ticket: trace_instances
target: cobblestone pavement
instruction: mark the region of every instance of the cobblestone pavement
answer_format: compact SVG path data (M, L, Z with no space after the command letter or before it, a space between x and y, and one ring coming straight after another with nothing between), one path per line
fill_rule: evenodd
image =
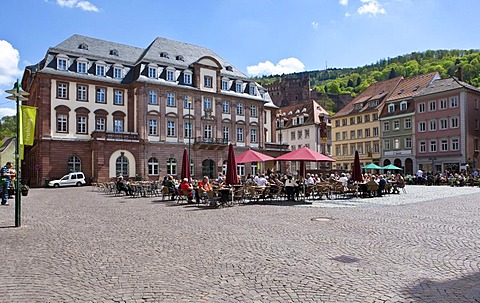
M316 202L309 204L238 205L217 209L187 205L179 205L156 198L115 197L92 191L92 187L51 189L32 189L22 204L22 227L14 229L14 205L0 207L0 302L346 302L480 302L480 214L479 188L422 187L408 186L407 193L379 198Z

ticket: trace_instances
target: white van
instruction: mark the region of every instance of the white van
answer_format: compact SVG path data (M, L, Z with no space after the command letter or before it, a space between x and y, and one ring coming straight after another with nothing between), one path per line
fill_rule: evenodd
M83 173L84 172L74 172L64 176L59 180L53 180L48 183L49 188L50 187L54 187L59 188L57 187L72 186L82 186L86 184L85 177Z

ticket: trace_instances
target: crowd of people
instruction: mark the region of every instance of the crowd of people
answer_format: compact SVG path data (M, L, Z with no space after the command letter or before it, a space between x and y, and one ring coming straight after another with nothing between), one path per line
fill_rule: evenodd
M474 169L471 171L463 170L459 172L453 172L449 170L434 173L430 172L423 172L420 168L414 175L408 174L405 177L407 184L426 185L439 185L462 186L478 186L480 182L480 174L478 169Z

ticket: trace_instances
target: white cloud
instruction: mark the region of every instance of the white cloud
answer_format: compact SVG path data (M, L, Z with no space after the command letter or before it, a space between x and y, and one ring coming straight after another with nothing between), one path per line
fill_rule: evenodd
M0 119L5 116L15 116L16 114L16 109L10 108L0 108Z
M297 72L301 72L305 71L305 67L303 63L299 59L291 57L292 58L281 59L277 64L273 64L273 63L269 61L261 62L256 65L247 67L247 73L252 76L268 75L285 74Z
M345 15L345 17L349 17L352 15L350 13L346 12Z
M381 7L381 3L380 5L377 0L361 0L362 3L366 3L359 7L357 11L360 15L365 14L369 14L374 16L378 14L386 14L386 10Z
M348 4L348 0L339 0L339 4L343 6L347 6Z
M4 40L0 40L0 86L7 86L7 89L11 88L16 79L22 75L22 71L18 67L20 57L19 53L9 42Z
M79 8L85 11L88 11L99 12L99 8L98 8L93 4L87 1L69 0L56 0L56 2L59 6L63 7L72 8Z
M318 22L317 21L313 21L311 24L314 29L318 29Z

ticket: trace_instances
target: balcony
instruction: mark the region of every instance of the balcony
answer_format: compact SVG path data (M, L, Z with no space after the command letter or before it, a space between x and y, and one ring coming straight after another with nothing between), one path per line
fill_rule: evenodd
M93 140L102 141L110 141L129 142L139 142L138 133L128 132L108 132L94 131L91 136Z
M223 150L227 148L228 146L228 140L223 138L212 138L196 137L195 139L194 137L193 148L195 150Z

